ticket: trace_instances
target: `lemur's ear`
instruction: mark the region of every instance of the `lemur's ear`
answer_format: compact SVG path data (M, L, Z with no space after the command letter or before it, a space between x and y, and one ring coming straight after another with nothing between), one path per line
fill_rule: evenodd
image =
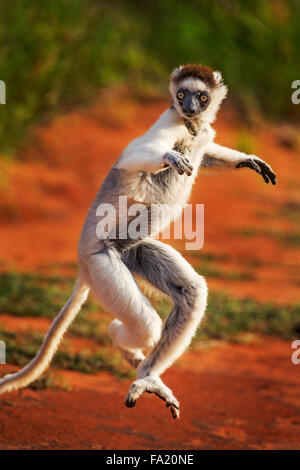
M179 73L182 68L182 65L178 66L180 67L175 68L172 72L170 76L170 80L172 81L176 81L177 76L178 78Z
M223 79L222 75L220 71L214 71L213 73L214 79L217 85L219 85L223 84Z

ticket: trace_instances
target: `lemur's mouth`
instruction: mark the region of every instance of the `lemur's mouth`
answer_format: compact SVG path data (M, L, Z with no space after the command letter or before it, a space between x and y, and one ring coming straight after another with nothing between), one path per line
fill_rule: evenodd
M201 110L197 111L184 112L185 116L189 117L190 118L197 116L201 111Z

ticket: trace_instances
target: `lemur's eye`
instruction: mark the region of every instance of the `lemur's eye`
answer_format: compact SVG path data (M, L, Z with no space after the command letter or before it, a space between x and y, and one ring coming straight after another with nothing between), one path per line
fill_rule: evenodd
M207 95L203 94L200 96L200 100L204 103L206 103L208 99Z
M177 98L180 100L184 98L184 92L180 91L177 93Z

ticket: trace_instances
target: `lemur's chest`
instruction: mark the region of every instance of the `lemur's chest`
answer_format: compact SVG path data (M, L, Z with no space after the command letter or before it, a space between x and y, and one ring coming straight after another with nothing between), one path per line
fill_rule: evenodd
M174 150L180 153L189 160L194 169L192 176L183 175L179 175L174 168L170 167L156 173L148 173L144 171L140 171L137 178L129 178L128 183L129 192L131 197L138 201L155 204L185 204L189 198L193 184L197 175L199 166L201 162L203 150L206 144L213 140L214 132L210 126L198 126L193 123L186 121L177 134L177 139L169 146Z
M189 198L191 191L202 157L201 148L211 141L212 137L208 129L204 128L200 130L193 127L193 129L187 129L175 142L172 149L180 153L191 162L194 168L192 176L183 175L179 175L175 169L170 167L157 173L150 174L143 171L139 172L139 176L135 186L135 196L137 200L142 201L160 204L176 204L180 203L185 204Z

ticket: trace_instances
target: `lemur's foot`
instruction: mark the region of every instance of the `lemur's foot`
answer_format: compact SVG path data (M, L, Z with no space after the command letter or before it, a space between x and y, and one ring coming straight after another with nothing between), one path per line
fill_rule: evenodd
M118 346L117 347L121 354L122 358L126 360L133 368L137 369L138 367L145 358L145 357L141 350L138 349L133 351L126 350Z
M157 395L161 399L166 402L166 407L170 408L171 413L174 419L179 418L180 416L179 402L174 396L172 392L162 381L159 377L146 376L146 377L137 380L130 386L129 391L126 397L125 402L126 406L130 408L135 406L137 400L144 392L153 393Z

